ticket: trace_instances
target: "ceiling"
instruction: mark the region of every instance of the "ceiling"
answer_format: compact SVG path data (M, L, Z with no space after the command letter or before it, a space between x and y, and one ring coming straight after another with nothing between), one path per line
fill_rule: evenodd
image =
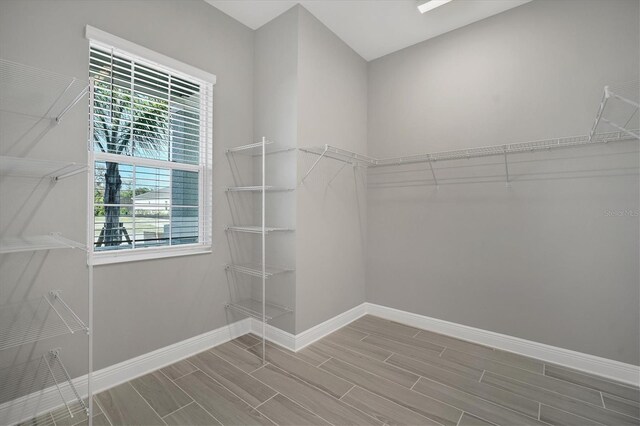
M526 3L531 0L455 0L424 14L419 13L417 0L221 0L204 0L249 27L255 30L298 3L304 7L365 59L369 61L417 43L464 26Z

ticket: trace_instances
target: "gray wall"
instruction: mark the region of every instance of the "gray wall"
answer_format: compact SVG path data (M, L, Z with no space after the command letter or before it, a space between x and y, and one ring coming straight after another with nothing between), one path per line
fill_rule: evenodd
M437 318L638 365L640 344L638 216L639 198L637 142L553 153L511 156L512 186L505 187L502 159L474 160L435 164L442 183L437 190L432 184L427 166L375 169L369 174L368 215L367 301ZM590 129L604 84L639 80L639 3L635 1L536 1L376 60L369 63L368 148L372 156L390 156L584 134Z
M254 60L254 132L257 138L264 136L274 143L267 148L271 152L281 151L286 148L295 148L297 143L298 113L298 8L294 7L255 31L254 36L255 55ZM292 192L268 193L266 197L266 225L296 229L296 193ZM268 185L296 188L296 151L292 150L266 156L266 177ZM295 269L295 233L268 234L267 241L267 264ZM295 309L296 281L296 273L287 273L273 277L267 281L267 300ZM290 333L295 333L295 315L287 314L271 323ZM256 194L254 198L255 208L254 223L260 223L260 195ZM261 254L260 237L254 235L254 258L259 259ZM257 279L253 284L254 298L261 300L261 280ZM257 159L253 165L253 170L259 174L261 165ZM260 175L254 181L259 183Z
M214 185L213 254L95 267L95 368L100 369L225 325L229 320L223 306L230 294L224 267L230 256L223 226L231 222L231 212L222 189L234 180L224 153L224 148L248 143L253 140L253 104L253 31L200 0L162 1L56 1L0 1L0 55L4 58L83 78L88 78L88 42L84 37L84 26L88 24L214 74L218 77L214 90ZM0 216L5 234L59 231L75 239L84 240L86 217L86 178L76 177L60 183L42 199L32 196L26 185L21 191L12 191L8 179L1 184ZM6 299L14 287L27 289L34 297L53 283L63 289L82 317L86 318L86 276L82 254L51 253L45 259L15 256L13 261L2 264L2 297ZM84 100L64 122L31 150L31 156L86 161L86 104ZM75 337L64 352L73 375L83 373L75 359L85 360L86 351L75 350L85 339ZM61 342L52 341L35 349L40 350ZM31 203L37 206L35 217L30 217ZM3 140L2 154L6 154L8 140ZM22 206L25 197L30 207Z
M296 258L297 280L296 303L296 332L299 333L363 302L365 297L365 233L366 229L365 174L349 166L341 170L342 164L326 158L297 190ZM367 152L366 112L367 108L367 63L304 8L299 7L298 118L298 147L313 147L329 144L359 152ZM298 168L298 180L302 178L317 156L300 152Z

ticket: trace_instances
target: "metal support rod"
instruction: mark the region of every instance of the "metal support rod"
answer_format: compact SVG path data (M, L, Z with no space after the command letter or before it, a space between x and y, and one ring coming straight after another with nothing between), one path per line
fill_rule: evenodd
M93 299L94 293L93 259L94 215L89 213L87 224L87 241L86 245L87 249L88 287L88 321L87 325L88 341L88 364L87 387L87 406L88 426L93 426L93 332ZM93 77L89 80L89 94L90 106L88 148L88 174L87 197L91 207L88 211L93 212L93 185L95 174L94 159L93 155L94 151L94 87L95 81Z
M329 145L325 145L324 151L322 153L307 172L303 178L302 177L301 183L303 183L306 178L317 165L325 155L329 149Z
M43 358L47 366L56 387L65 406L71 418L73 418L74 417L72 412L64 396L53 371L49 362L46 355L44 355ZM50 355L53 357L57 357L56 352L52 350L51 352L50 350Z
M266 138L262 137L262 192L261 196L262 200L262 224L261 222L262 230L262 254L261 252L262 260L261 264L262 280L262 359L263 365L266 364L266 282L266 166Z
M508 185L510 180L509 173L508 163L507 152L507 145L504 145L503 150L504 148L504 160L505 166L506 180L506 184Z
M428 162L432 175L436 187L438 186L438 182L435 173L432 163L431 156L429 155L426 157L428 158Z
M348 163L344 163L342 166L334 176L328 181L327 185L330 185L333 180L335 180L342 170L346 167ZM354 163L354 168L356 167Z
M620 131L625 133L633 137L633 138L640 139L640 135L635 133L630 130L626 129L623 127L616 124L605 118L601 118L603 119L601 120Z
M48 297L44 297L46 301L50 307L58 316L69 331L69 333L73 334L75 332L74 331L63 317L51 302ZM53 291L50 295L56 298L59 297Z
M74 100L56 117L55 121L58 123L62 120L63 116L85 96L89 90L89 86L86 86ZM74 81L75 83L75 78Z
M85 166L69 172L54 177L53 180L55 181L59 181L64 179L84 172L89 168Z
M596 131L603 113L608 99L609 97L609 93L608 86L605 86L603 94L596 116L594 123L591 130L589 134L589 141L591 142L596 133Z

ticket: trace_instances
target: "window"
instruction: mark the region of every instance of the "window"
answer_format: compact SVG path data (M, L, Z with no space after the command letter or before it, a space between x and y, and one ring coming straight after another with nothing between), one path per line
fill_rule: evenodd
M202 252L211 249L211 145L212 83L160 64L159 55L149 51L153 58L145 58L91 38L90 49L90 77L94 78L92 132L93 184L94 264L143 259ZM110 40L128 43L109 35ZM147 50L131 44L136 50ZM92 28L94 33L107 34Z

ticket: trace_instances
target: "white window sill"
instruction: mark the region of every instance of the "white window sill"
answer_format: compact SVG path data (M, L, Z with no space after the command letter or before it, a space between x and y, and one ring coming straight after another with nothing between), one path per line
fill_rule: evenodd
M192 255L208 254L212 253L212 245L193 245L182 247L171 247L151 248L127 250L108 252L94 252L93 257L93 266L119 263L158 259L183 256Z

